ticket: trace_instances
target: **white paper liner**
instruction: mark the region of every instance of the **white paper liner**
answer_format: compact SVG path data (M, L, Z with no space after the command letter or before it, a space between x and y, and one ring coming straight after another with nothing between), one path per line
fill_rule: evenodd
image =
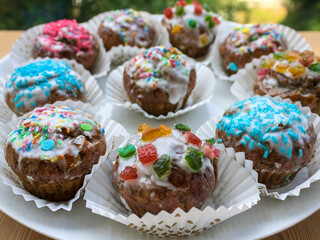
M301 102L295 102L299 110L300 110L305 114L309 116L318 137L315 146L315 153L309 164L298 173L291 183L283 187L275 189L267 189L266 185L261 183L257 183L261 195L270 197L281 200L285 200L289 196L299 196L301 190L310 187L310 184L320 179L320 122L320 118L317 114L311 113L310 108L306 107L302 107ZM215 136L216 125L222 117L216 117L209 120L205 123L198 129L197 134L200 138L205 137L211 136ZM246 169L252 169L253 163L251 160L246 160L242 163ZM257 182L258 174L254 170L249 170L252 176ZM288 103L292 103L290 99L282 99L279 97L272 98L279 101L284 101Z
M32 58L32 52L34 44L34 40L37 36L41 34L45 24L41 24L33 27L24 32L14 44L11 50L10 55L11 59L18 64L22 64ZM87 23L83 23L79 25L81 25L87 29L94 37L98 43L100 49L99 54L92 68L92 73L96 78L106 76L108 71L110 70L111 61L106 53L105 49L101 40L90 27L85 24Z
M106 53L111 60L111 64L115 66L121 65L121 64L137 55L139 53L145 51L145 48L141 48L128 46L124 46L120 45L120 46L113 47ZM149 13L143 11L139 11L143 18L147 20L150 26L155 32L155 37L153 42L151 46L166 45L166 46L170 45L169 37L167 32L165 28L159 23L156 17ZM115 11L110 11L99 14L91 19L86 23L93 31L96 35L101 22L108 16L110 15Z
M91 173L86 175L84 181L83 185L78 191L75 196L71 200L63 202L51 202L37 197L26 191L18 178L7 164L4 154L4 149L5 143L7 139L7 134L15 128L21 118L16 119L5 124L0 124L0 145L2 146L0 149L0 175L4 184L10 186L14 194L20 195L27 201L34 201L34 202L38 208L47 207L54 212L61 209L65 210L70 211L74 202L83 194L85 186L88 182L101 163L105 161L110 152L120 144L119 139L124 138L120 136L126 137L127 133L123 126L116 122L107 118L95 113L99 111L90 104L77 101L68 100L66 101L58 101L52 105L59 106L69 106L82 109L87 111L91 113L96 121L105 129L105 136L107 145L107 149L105 154L99 158L99 162L93 166ZM114 137L115 135L120 137Z
M50 58L46 57L47 58L41 58L31 59L20 66L19 64L12 63L15 68L23 66L33 62L50 59L64 62L80 75L80 80L84 83L86 95L85 96L84 102L87 102L94 106L103 106L106 100L102 93L98 83L94 77L80 64L74 60L54 58ZM12 120L13 116L16 116L14 112L8 107L5 101L5 84L10 80L11 74L7 74L0 77L0 107L3 112L0 116L0 122L5 123Z
M236 154L232 148L225 148L222 143L217 146L221 152L218 164L218 179L217 186L210 198L204 204L201 209L193 208L187 213L178 207L172 214L162 210L159 214L155 215L147 213L141 218L132 213L123 206L118 194L113 186L112 180L113 162L116 158L117 152L113 151L105 162L101 164L99 169L95 172L91 180L87 186L84 198L86 201L86 206L92 210L92 212L119 222L142 232L156 236L163 237L185 236L197 234L208 229L214 225L223 221L250 208L260 200L259 192L254 181L248 171L243 168L240 163L244 158L244 154Z
M220 47L223 42L228 35L233 32L235 27L239 27L244 25L238 23L227 21L223 21L218 30L217 38L212 49L210 63L211 61L211 66L218 78L222 80L235 81L238 77L239 71L235 74L229 76L225 69L224 64L220 55ZM276 26L279 32L283 32L284 36L287 38L288 44L288 50L297 50L302 51L307 50L311 50L311 46L306 40L306 39L293 29L289 27L279 24L270 24ZM266 56L261 56L264 57Z
M195 109L200 106L205 104L210 101L213 96L213 92L216 80L215 76L210 68L200 63L196 63L196 75L197 73L196 83L195 87L191 94L187 103L187 106L183 109L181 109L174 113L170 111L166 116L162 115L157 117L149 114L142 109L137 103L132 103L127 95L125 90L123 86L123 73L125 64L118 67L114 70L108 75L108 79L106 85L106 95L108 100L117 106L118 106L138 112L142 113L146 117L152 119L157 119L157 120L173 118L184 114Z

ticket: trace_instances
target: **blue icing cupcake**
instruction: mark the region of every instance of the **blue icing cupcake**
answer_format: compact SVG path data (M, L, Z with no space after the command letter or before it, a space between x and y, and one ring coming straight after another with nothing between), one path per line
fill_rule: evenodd
M275 100L269 97L254 97L243 101L239 101L232 105L225 113L223 117L219 122L216 130L218 141L223 143L228 147L232 147L238 152L245 152L246 158L252 160L254 164L253 168L258 172L259 178L259 182L263 183L269 188L277 188L288 184L302 168L306 166L310 161L313 155L317 135L315 134L313 126L308 116L301 112L295 104Z
M22 67L17 68L10 78L5 87L5 94L6 102L10 109L19 116L32 110L36 107L42 106L47 103L52 103L69 99L76 100L83 100L85 96L85 88L83 83L80 79L80 75L74 71L65 62L53 60L45 60L34 62Z

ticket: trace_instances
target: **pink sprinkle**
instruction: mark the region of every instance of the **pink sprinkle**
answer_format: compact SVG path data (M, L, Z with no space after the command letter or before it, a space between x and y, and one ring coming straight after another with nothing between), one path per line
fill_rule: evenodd
M52 137L52 139L55 143L56 145L57 142L56 137Z

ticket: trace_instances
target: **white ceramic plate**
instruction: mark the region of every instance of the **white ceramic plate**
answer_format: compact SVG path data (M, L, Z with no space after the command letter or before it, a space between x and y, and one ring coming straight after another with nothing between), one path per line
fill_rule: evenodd
M38 209L33 203L27 202L20 196L14 195L10 188L0 183L0 210L19 222L36 231L54 238L63 239L75 239L79 240L98 239L155 239L144 235L121 224L95 214L91 213L91 210L86 208L83 200L76 201L71 212L61 210L54 213L47 209ZM290 197L285 201L281 201L267 198L263 198L258 204L251 209L215 226L208 231L196 236L187 238L200 240L211 239L253 239L262 238L273 234L283 230L297 223L310 215L320 208L320 181L312 184L309 189L304 189L299 197ZM231 82L221 81L217 81L213 99L208 103L178 118L162 121L162 123L172 126L174 123L181 122L190 126L194 132L206 121L210 118L221 114L226 107L236 101L235 97L230 93ZM125 126L130 133L134 133L138 125L143 122L153 125L160 125L159 121L147 119L140 114L108 104L108 111L103 114L110 117ZM0 62L0 72L6 74L11 68L8 63L9 58L5 57Z

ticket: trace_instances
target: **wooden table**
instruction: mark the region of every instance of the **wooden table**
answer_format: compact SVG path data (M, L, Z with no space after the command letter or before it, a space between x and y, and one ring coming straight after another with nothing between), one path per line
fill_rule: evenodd
M311 216L294 226L284 231L272 236L268 238L268 240L293 239L320 239L320 210ZM27 240L30 239L34 240L41 239L50 239L26 227L12 219L0 211L0 239L12 240L15 239L23 239ZM0 31L0 59L10 52L11 47L18 37L21 35L22 31ZM320 55L320 32L300 32L308 41L311 45L313 49L318 56Z

